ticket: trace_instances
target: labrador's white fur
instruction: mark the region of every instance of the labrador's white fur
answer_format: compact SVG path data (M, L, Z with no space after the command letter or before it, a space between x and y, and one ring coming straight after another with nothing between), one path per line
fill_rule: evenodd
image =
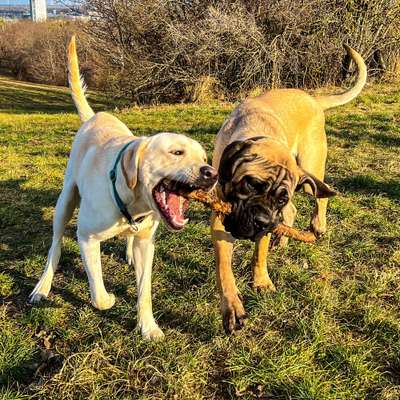
M66 170L63 189L57 201L53 223L53 238L45 269L40 279L30 296L30 302L37 302L48 296L54 274L60 258L62 238L67 223L70 219L75 208L79 205L78 224L77 235L85 270L88 277L92 304L102 311L114 306L115 296L107 292L103 281L100 254L100 242L118 235L124 235L128 237L127 255L129 263L134 264L136 273L138 298L138 324L144 337L148 339L155 339L164 337L153 316L151 293L151 278L154 249L154 237L158 224L162 218L153 199L152 190L159 181L165 177L190 182L198 176L200 168L205 165L206 157L204 149L195 141L182 135L171 133L162 133L149 137L135 138L126 126L114 116L102 112L95 114L87 102L80 79L74 37L70 43L68 55L69 67L69 79L74 101L83 123L75 138ZM118 166L116 187L130 214L135 218L146 216L136 232L132 230L115 203L109 173L113 166L120 150L127 142L131 142ZM171 154L177 150L184 150L183 156Z

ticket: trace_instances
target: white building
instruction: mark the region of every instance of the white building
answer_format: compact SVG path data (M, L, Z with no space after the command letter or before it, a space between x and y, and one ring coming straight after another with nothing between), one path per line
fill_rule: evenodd
M47 18L47 9L46 0L30 0L31 13L31 17L34 22L38 22L45 21Z

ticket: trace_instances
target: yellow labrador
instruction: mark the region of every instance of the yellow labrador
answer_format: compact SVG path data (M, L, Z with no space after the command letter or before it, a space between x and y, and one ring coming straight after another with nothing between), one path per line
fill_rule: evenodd
M164 337L153 316L151 294L151 279L155 232L160 221L164 220L172 230L181 230L189 220L184 216L189 202L181 195L198 188L210 190L217 180L217 171L206 163L206 153L199 143L183 135L172 133L162 133L149 137L135 137L124 124L112 115L102 112L95 114L87 102L80 78L75 41L73 36L68 49L69 81L74 101L83 124L76 135L66 170L63 188L57 202L53 223L53 239L44 272L30 296L30 302L37 302L48 296L60 256L62 236L75 208L79 205L78 227L77 235L85 270L89 281L92 305L101 310L109 309L115 302L115 296L107 292L103 281L100 256L100 242L118 235L125 235L129 238L127 253L130 262L134 263L137 281L138 303L138 324L144 338L155 339Z

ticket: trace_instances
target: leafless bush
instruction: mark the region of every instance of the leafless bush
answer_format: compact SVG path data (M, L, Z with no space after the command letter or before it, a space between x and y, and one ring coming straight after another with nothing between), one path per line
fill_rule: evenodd
M342 44L347 43L360 51L366 59L372 74L381 75L383 71L389 69L398 61L400 32L396 21L400 19L400 6L396 0L312 0L308 1L278 0L265 1L257 0L228 1L196 0L190 1L146 0L91 0L86 4L95 17L88 26L91 36L95 37L98 51L106 54L107 62L112 68L112 89L118 94L138 101L161 100L193 100L202 82L218 82L214 86L227 97L235 97L257 86L272 87L276 86L315 87L330 84L340 84L347 74L349 60L345 58Z
M3 24L0 28L1 32L0 37L0 58L4 67L8 68L13 75L19 79L36 82L60 85L65 85L67 81L66 66L66 44L74 32L80 31L80 35L82 45L80 50L81 56L81 63L88 78L92 81L96 81L96 76L94 64L91 54L87 49L86 44L88 40L77 23L60 21L41 23L33 23L29 21L19 21L21 22Z
M329 84L342 84L347 77L350 61L345 55L342 44L346 43L360 51L368 64L370 75L380 78L400 69L400 3L396 0L311 0L305 1L277 0L86 0L86 6L92 16L87 24L54 23L40 24L21 23L7 26L0 35L0 57L8 61L16 76L30 80L60 84L65 83L65 45L72 31L78 30L80 60L86 77L91 87L102 88L119 97L139 102L204 100L211 97L234 99L252 91L254 87L298 87L313 88Z

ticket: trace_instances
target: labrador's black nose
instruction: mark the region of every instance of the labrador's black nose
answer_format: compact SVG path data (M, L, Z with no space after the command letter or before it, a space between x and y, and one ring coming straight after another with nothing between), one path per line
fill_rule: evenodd
M216 181L218 176L218 173L216 169L210 166L207 165L200 168L200 176L202 180L210 182Z

